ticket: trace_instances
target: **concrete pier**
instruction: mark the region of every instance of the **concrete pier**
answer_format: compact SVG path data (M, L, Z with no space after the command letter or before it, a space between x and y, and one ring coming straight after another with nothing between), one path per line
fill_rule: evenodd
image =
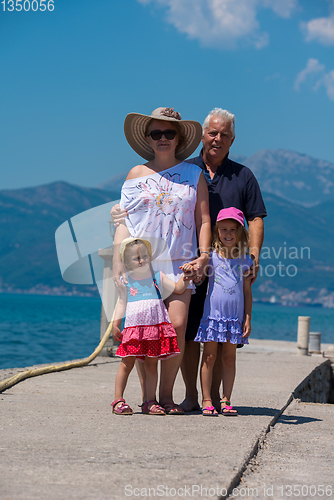
M136 413L132 416L123 417L112 414L110 404L113 398L114 382L119 363L118 359L100 357L89 366L64 372L49 374L25 380L0 394L0 443L2 459L0 465L0 498L14 500L65 499L102 500L133 498L217 498L229 493L238 498L241 487L257 488L257 498L270 498L269 486L276 492L271 498L288 498L287 491L278 489L287 484L303 484L312 493L302 498L315 498L310 489L311 485L332 485L334 494L333 476L334 462L332 432L334 417L334 405L299 403L297 399L307 389L312 372L317 381L317 370L326 375L331 360L320 355L297 356L296 343L251 340L251 344L237 351L237 375L232 402L239 412L238 417L204 418L200 413L161 417L142 415L138 406L141 402L139 382L135 371L131 374L126 392L126 399ZM184 394L182 378L178 376L175 391L175 402L181 402ZM3 380L12 374L10 370L0 370L0 376ZM282 466L282 457L291 467ZM266 443L272 444L266 450ZM263 455L263 448L269 453Z

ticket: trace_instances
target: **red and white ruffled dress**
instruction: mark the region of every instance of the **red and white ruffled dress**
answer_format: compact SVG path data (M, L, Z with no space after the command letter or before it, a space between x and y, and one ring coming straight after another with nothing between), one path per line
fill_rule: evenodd
M168 313L161 297L161 273L157 272L149 277L142 279L134 279L128 274L126 315L124 329L122 332L122 341L115 355L120 357L135 356L144 362L145 356L154 357L161 359L165 359L180 353L177 341L177 335L170 321Z

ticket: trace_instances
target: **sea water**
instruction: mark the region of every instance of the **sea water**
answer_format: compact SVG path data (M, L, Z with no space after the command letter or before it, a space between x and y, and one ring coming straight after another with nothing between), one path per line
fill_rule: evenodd
M0 368L24 367L39 364L61 362L86 357L90 355L98 344L100 339L100 326L101 304L101 298L15 294L0 294Z
M62 362L89 356L99 344L100 338L100 326L101 302L100 298L30 295L20 294L0 294L0 369L6 368L23 367L39 364ZM296 341L297 335L298 316L311 316L310 330L322 332L321 343L334 343L334 310L317 307L287 307L276 305L269 305L254 303L253 307L252 330L251 338L291 341Z

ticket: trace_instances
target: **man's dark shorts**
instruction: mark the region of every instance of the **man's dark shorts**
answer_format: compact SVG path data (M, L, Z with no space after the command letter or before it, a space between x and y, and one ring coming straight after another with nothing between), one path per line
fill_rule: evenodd
M204 304L207 291L208 282L208 278L206 277L203 283L196 288L196 293L192 295L189 308L188 321L186 332L185 340L187 341L192 340L196 337L200 322L202 318L203 314Z

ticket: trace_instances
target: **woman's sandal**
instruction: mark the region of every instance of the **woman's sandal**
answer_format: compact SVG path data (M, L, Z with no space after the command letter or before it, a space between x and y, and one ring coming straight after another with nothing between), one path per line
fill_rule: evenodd
M122 398L118 398L120 399L114 400L111 404L113 413L117 415L133 415L133 411L129 405L124 402L126 401Z
M216 411L215 407L211 405L212 406L207 406L202 408L202 415L205 416L215 417L218 416L218 412ZM203 402L206 401L211 401L211 399L204 399ZM208 413L203 413L206 412Z
M230 401L221 399L220 402L221 404L225 404L225 406L221 408L221 414L225 415L226 416L237 416L238 414L237 410L231 406L231 405Z
M166 415L165 410L164 408L157 403L158 402L154 400L150 400L145 402L141 405L142 412L143 414L154 415Z
M172 402L167 402L161 405L164 409L167 415L184 415L184 410L178 405L171 401Z

